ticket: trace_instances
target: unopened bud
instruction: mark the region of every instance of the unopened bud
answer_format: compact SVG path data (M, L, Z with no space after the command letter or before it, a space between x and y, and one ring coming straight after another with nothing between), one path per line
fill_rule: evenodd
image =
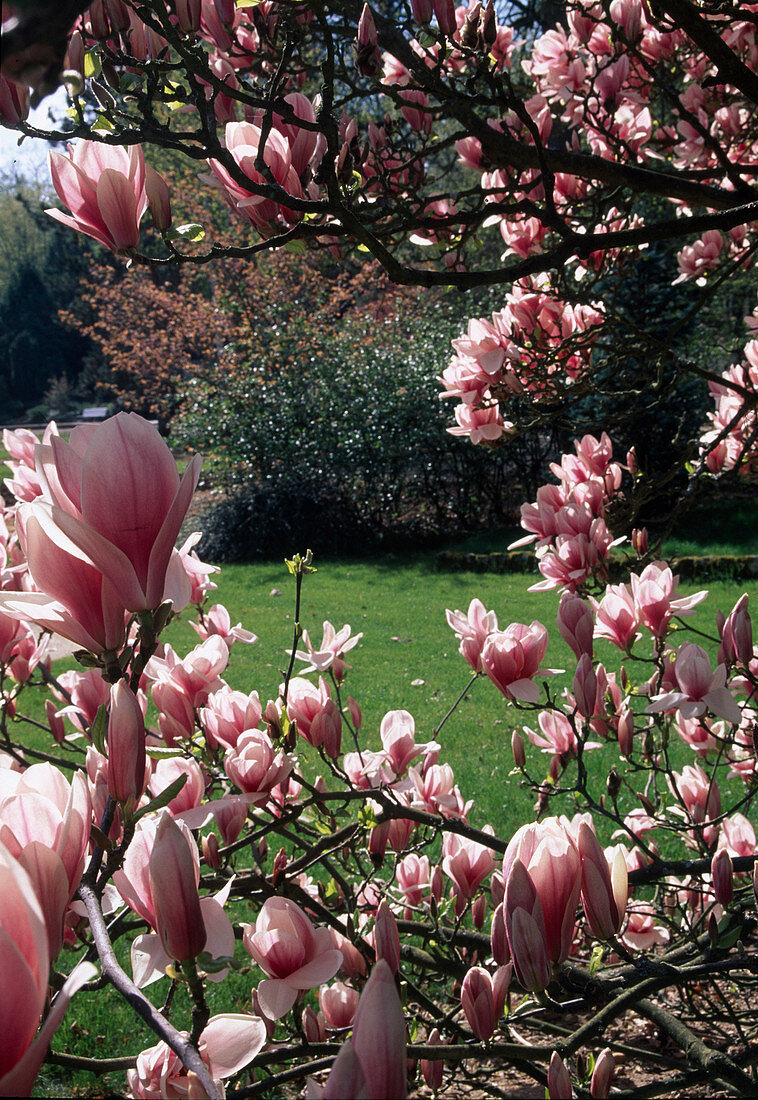
M201 843L203 858L208 867L214 869L218 869L220 865L218 837L214 832L203 837Z
M382 68L382 57L378 47L378 40L376 27L369 5L365 3L357 27L357 36L353 46L353 51L356 67L361 74L368 77L376 75Z
M470 10L466 16L460 38L461 44L465 47L471 49L477 45L478 39L479 19L481 11L481 5L480 0L478 0L474 7Z
M631 544L638 557L643 557L648 551L649 539L647 527L641 528L633 528L631 538Z
M623 709L618 719L618 731L617 729L619 748L621 755L628 758L632 755L634 740L634 715L630 708L626 705Z
M731 857L726 848L721 848L715 854L711 863L711 871L714 893L717 902L725 907L731 902L733 895L733 865Z
M480 33L483 44L488 49L492 47L497 39L497 22L493 0L488 0L487 4L481 16Z
M400 961L400 943L397 923L386 901L382 900L377 910L374 931L374 945L377 962L382 958L389 966L393 974L397 973Z
M590 1096L595 1100L605 1100L609 1096L615 1070L615 1060L610 1048L605 1048L597 1058L590 1082Z
M169 190L165 180L152 166L146 164L145 188L152 218L156 229L161 233L171 228L172 218Z
M441 1087L443 1079L444 1064L444 1060L429 1060L421 1059L419 1065L425 1083L432 1092L438 1092ZM427 1039L427 1045L431 1046L442 1045L442 1040L439 1032L437 1028L433 1028Z
M430 24L433 13L432 0L411 0L411 7L414 20L418 23L425 25Z
M502 903L504 899L505 886L502 874L496 871L492 875L490 881L490 893L492 905L496 907Z
M357 702L352 697L348 697L348 708L351 720L356 730L359 731L361 727L362 719L362 714L361 709Z
M484 894L480 894L476 899L472 905L471 912L473 925L478 931L482 928L486 916L487 904L486 898Z
M324 1042L326 1038L325 1022L320 1012L318 1015L311 1006L307 1006L304 1010L302 1016L302 1025L303 1033L308 1043L313 1044Z
M65 739L65 725L63 719L56 714L57 708L53 700L47 699L45 705L47 721L54 740L58 744L62 744Z
M271 876L272 885L276 886L281 879L288 863L288 855L284 848L281 848L274 859Z
M608 774L606 786L607 791L611 799L615 800L622 786L622 779L614 765L610 770Z
M522 770L525 766L526 761L525 752L525 745L523 737L517 730L512 733L511 746L515 765Z
M633 446L627 453L626 458L626 462L629 473L633 476L637 476L639 470L636 453L636 450Z

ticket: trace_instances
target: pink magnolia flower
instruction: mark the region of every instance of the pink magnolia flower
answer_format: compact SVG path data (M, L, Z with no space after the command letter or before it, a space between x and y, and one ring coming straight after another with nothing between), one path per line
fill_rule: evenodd
M449 625L455 632L460 642L459 650L463 657L475 671L482 671L481 653L485 642L490 634L498 630L498 624L495 612L486 610L481 600L474 598L469 605L468 612L446 610L446 618Z
M178 756L158 760L153 769L148 786L153 797L157 797L179 778L184 778L185 782L179 791L166 806L172 817L194 808L200 805L204 796L208 778L200 763L191 758Z
M50 208L45 212L57 220L96 240L115 252L133 250L139 245L139 224L148 204L144 156L140 145L122 147L87 141L81 141L69 147L68 155L50 152L50 169L54 188L61 201L72 213L68 214Z
M352 1036L342 1047L324 1086L320 1087L310 1080L305 1095L313 1100L337 1096L350 1097L354 1100L404 1100L407 1095L407 1058L406 1027L400 999L391 970L383 960L378 960L361 995L354 1019Z
M557 617L558 628L562 638L570 647L578 660L585 654L592 658L593 646L594 616L591 608L587 601L574 593L564 592L560 601Z
M88 846L92 812L90 797L85 774L77 770L70 784L60 771L48 763L39 763L27 768L23 773L0 768L0 841L7 851L16 858L30 876L42 904L47 927L51 960L56 957L62 944L64 914L80 882Z
M359 1000L359 992L343 982L337 982L330 986L323 986L319 991L319 1005L328 1027L334 1030L343 1030L351 1026L356 1012Z
M621 938L622 943L631 950L645 950L657 945L664 945L669 942L670 936L668 929L654 922L656 914L652 904L644 902L636 902L629 906L627 914L627 923Z
M548 641L548 632L541 623L534 621L528 626L518 623L509 625L505 631L490 633L482 649L482 666L487 675L507 699L537 703L539 698L539 688L533 679L538 673L543 676L550 675L552 671L538 668L546 652Z
M263 712L258 693L253 692L246 696L243 692L233 690L226 685L209 695L205 706L199 710L198 715L209 749L215 749L220 744L227 748L234 748L239 738L244 732L256 729L260 724Z
M269 977L260 982L257 988L259 1002L264 1013L272 1019L279 1019L291 1009L302 991L316 987L332 978L342 964L342 953L334 948L329 928L316 929L300 907L289 899L273 896L265 902L254 925L243 925L244 933L243 942L250 955Z
M121 413L101 424L76 426L67 442L56 436L37 450L37 466L46 483L45 498L49 503L47 525L53 538L57 531L72 543L81 559L101 572L123 607L131 611L154 610L163 600L176 538L194 492L201 464L200 456L195 456L180 479L172 454L154 426L135 413ZM32 515L41 514L39 505L29 505Z
M726 619L720 612L718 618L719 633L721 638L718 654L718 663L731 665L737 663L748 666L753 657L752 622L747 608L748 596L745 592L738 600Z
M292 148L286 135L272 126L264 138L261 127L250 122L228 122L225 131L226 148L240 170L251 181L251 189L240 186L219 161L209 160L209 167L220 183L230 207L244 217L263 235L268 235L280 224L295 224L303 216L261 193L269 187L269 180L259 172L256 162L264 139L262 158L277 184L290 196L300 199L304 198L303 188L292 158Z
M466 1018L473 1033L479 1039L485 1041L491 1039L503 1011L513 968L510 962L507 966L499 967L493 977L481 967L477 966L470 968L464 977L461 988L461 1002Z
M403 775L411 762L419 755L439 750L438 742L419 744L415 742L415 723L412 715L405 710L387 712L382 719L380 733L386 761L397 777Z
M126 805L130 811L144 793L146 765L145 730L143 715L137 698L124 681L120 681L110 690L110 706L108 720L108 789L112 798Z
M215 896L198 899L199 857L197 846L187 825L180 820L176 821L165 811L139 819L121 868L114 874L113 883L124 901L157 932L137 936L132 946L132 967L135 983L141 988L161 978L172 959L171 950L192 950L203 940L197 951L205 950L213 958L228 957L234 953L234 932L223 908L228 896L229 884ZM171 823L162 827L159 853L153 862L158 830L165 818ZM226 970L207 974L206 980L217 982L224 978Z
M28 1096L48 1050L52 1036L60 1023L71 996L97 973L92 964L82 964L74 970L54 1000L39 1035L37 1029L47 998L50 959L46 923L34 885L18 860L0 843L0 937L3 947L0 963L0 980L7 995L0 999L0 1027L3 1039L0 1048L0 1096Z
M398 885L404 896L408 906L416 907L420 905L424 897L429 895L430 873L429 857L410 853L397 863L395 877Z
M672 791L683 803L687 813L696 826L719 817L721 813L721 797L720 790L715 778L710 779L699 765L686 765L680 773L674 771L670 782ZM703 830L706 841L718 831L718 827L714 826Z
M645 712L652 713L677 709L684 719L699 717L709 710L732 724L740 725L741 711L733 695L726 687L726 666L721 664L713 671L707 654L703 648L693 643L684 643L678 649L673 664L673 673L679 691L668 691L653 697Z
M442 866L445 873L454 883L458 902L457 908L461 913L465 906L465 902L475 894L482 881L490 874L494 867L494 858L492 850L484 845L457 834L447 833L443 841L443 857ZM488 825L484 831L493 834L494 830Z
M363 636L363 632L351 637L351 628L348 623L336 632L334 626L328 620L323 622L323 632L321 644L318 648L313 645L306 630L302 636L307 652L297 650L296 657L309 663L303 671L305 673L316 670L323 673L331 668L336 679L341 680L347 667L343 659L345 653L354 648Z
M236 1074L255 1059L267 1039L266 1025L259 1017L240 1014L220 1014L210 1018L199 1039L198 1050L212 1077L217 1083ZM141 1052L137 1059L135 1068L127 1071L127 1080L131 1095L142 1100L153 1100L157 1097L179 1097L192 1095L192 1083L179 1057L162 1041L154 1046Z
M754 855L756 851L756 833L750 821L743 815L739 813L733 813L722 822L719 846L726 848L733 857Z
M230 648L234 641L240 641L246 644L254 644L257 640L257 636L250 631L242 627L240 622L232 626L229 611L222 604L215 604L203 613L202 623L193 622L189 623L201 639L205 640L214 635L219 636Z
M269 798L272 790L288 777L294 766L294 757L282 751L277 752L267 733L257 730L248 730L239 737L235 746L227 750L224 765L226 773L238 789L244 793L249 804L256 805L264 804Z
M639 576L632 574L631 579L632 592L640 623L646 627L655 638L659 639L665 636L671 619L674 615L682 616L692 614L695 607L707 597L708 592L704 590L687 597L674 598L678 583L678 579L665 562L658 561L647 566Z

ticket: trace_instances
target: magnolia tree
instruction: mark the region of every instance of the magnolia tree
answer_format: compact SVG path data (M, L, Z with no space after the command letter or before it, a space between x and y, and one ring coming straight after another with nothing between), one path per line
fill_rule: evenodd
M535 789L535 817L509 837L471 824L472 807L435 740L424 740L408 711L387 712L378 731L364 729L359 702L346 695L347 655L359 638L326 622L321 640L301 628L300 591L313 567L308 554L293 557L295 639L277 699L232 690L223 679L232 649L256 639L211 598L213 569L177 540L200 470L195 458L181 477L160 435L138 416L122 414L97 427L6 433L15 501L2 524L0 852L1 975L18 996L3 1001L0 1093L29 1091L68 1000L79 988L112 985L155 1034L156 1044L126 1060L132 1096L255 1095L296 1086L310 1096L392 1098L419 1090L507 1094L510 1071L534 1080L554 1097L643 1093L612 1081L622 1058L651 1059L659 1078L643 1094L679 1093L710 1081L729 1093L752 1096L756 1018L755 737L758 666L746 596L711 614L709 629L688 632L688 618L709 594L682 595L670 566L649 549L645 529L625 530L664 472L643 468L634 449L617 455L606 432L581 436L521 515L543 576L534 588L560 591L556 629L575 657L566 692L551 687L545 624L500 623L478 599L447 615L469 675L461 691L499 691L512 714L515 779ZM721 371L677 355L673 341L625 324L625 285L644 246L678 241L671 281L704 284L692 310L754 255L758 6L635 0L566 4L562 24L519 40L494 7L427 0L372 11L351 3L101 2L94 5L27 3L8 13L0 103L5 122L28 135L27 105L63 78L71 101L68 151L51 153L52 182L64 208L50 214L136 264L194 264L281 247L371 252L395 281L425 286L505 284L502 310L471 321L440 381L456 402L453 432L491 446L570 414L577 402L610 395L629 405L651 378L654 401L669 400L668 376L690 372L710 385L715 407L681 456L691 486L755 472L758 342L748 339L743 360ZM231 241L209 225L173 225L168 185L144 159L143 143L193 158L230 208ZM50 752L29 748L23 735L26 690L47 683ZM196 610L199 645L182 657L161 637L172 616ZM53 678L47 650L51 633L75 645L80 668ZM631 1014L667 1036L669 1052L654 1051L619 1026ZM246 981L246 1011L210 1014L209 984L232 1004ZM606 670L594 654L596 638L619 650L619 671ZM592 750L617 744L619 760L610 770L593 765ZM189 996L186 1020L170 1009L177 988ZM162 981L161 1010L141 990ZM100 1071L125 1065L108 1057L85 1064ZM611 550L630 533L632 554Z

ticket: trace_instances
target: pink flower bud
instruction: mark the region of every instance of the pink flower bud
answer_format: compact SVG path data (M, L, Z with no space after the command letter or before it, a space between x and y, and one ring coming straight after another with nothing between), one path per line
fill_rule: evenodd
M633 446L627 453L626 458L627 467L630 473L633 477L636 476L639 471L637 460L636 451Z
M635 528L632 530L631 541L632 546L638 557L644 557L648 550L649 544L649 535L646 527L639 529Z
M194 33L199 30L201 21L202 5L202 0L176 0L174 7L179 27L184 33Z
M218 837L214 832L202 838L201 845L204 860L207 866L212 869L218 869L220 866L219 848Z
M173 959L181 961L194 958L203 950L207 936L199 899L195 866L186 837L169 813L164 813L157 828L149 863L150 886L155 916L155 926L167 954Z
M486 1041L492 1037L497 1023L492 980L491 976L482 967L472 967L464 978L461 989L461 1004L472 1032L479 1040Z
M504 899L505 885L502 874L496 870L491 877L490 882L490 894L492 903L494 907L500 906Z
M560 601L557 616L557 625L562 638L570 647L578 659L587 653L591 658L593 651L594 618L590 604L575 593L564 593Z
M502 903L497 906L492 918L490 939L492 955L496 963L500 966L506 965L510 960L510 951L506 934L504 908Z
M156 229L162 232L170 228L172 223L171 208L169 190L165 180L151 165L145 165L145 189L152 218Z
M303 1011L301 1022L304 1034L307 1042L312 1044L317 1043L324 1042L326 1038L326 1034L324 1017L321 1013L317 1014L309 1005Z
M362 714L361 709L357 702L352 697L348 697L348 707L351 720L356 730L356 731L360 730L362 721Z
M444 879L442 869L439 865L435 865L431 870L430 879L430 894L438 904L441 899L444 887Z
M441 1087L443 1079L444 1064L444 1060L431 1060L421 1059L419 1065L425 1083L430 1090L437 1092ZM437 1028L433 1028L429 1034L427 1040L427 1045L431 1046L444 1045Z
M144 792L146 758L144 721L138 700L124 681L120 681L110 689L110 707L108 727L108 762L107 781L109 794L117 802L124 804L131 809Z
M357 69L362 75L370 77L376 75L382 67L382 57L378 47L378 40L376 27L369 5L365 3L358 24L356 41L354 45L354 56Z
M386 901L382 901L377 910L374 932L374 943L377 962L382 958L388 965L393 974L397 973L400 961L400 943L397 923Z
M581 861L582 884L581 889L581 898L588 924L593 935L602 940L610 939L619 930L624 913L619 913L616 903L608 861L594 831L586 822L582 822L579 829L577 845Z
M721 638L721 644L718 653L718 663L733 664L738 663L747 666L753 657L752 622L747 609L748 595L744 593L737 602L727 618L719 622L719 631Z
M53 700L47 699L45 705L47 721L54 740L58 744L62 744L65 739L65 725L63 719L57 715L57 707Z
M592 659L587 654L583 654L579 659L573 681L572 689L579 713L588 720L596 714L596 700L598 692L597 676L592 664Z
M519 768L524 768L526 763L525 750L525 744L522 736L518 731L514 730L511 741L511 745L515 766Z
M590 1085L590 1096L596 1100L605 1100L609 1095L612 1082L615 1071L615 1061L610 1048L605 1048L598 1057L592 1075Z
M29 112L30 90L27 86L17 83L0 74L0 117L5 125L13 127L27 118Z
M476 929L482 929L486 915L487 903L485 894L480 894L473 903L471 908L472 922Z
M432 4L439 28L440 32L447 37L452 37L457 29L457 24L454 0L432 0Z
M623 708L618 720L618 731L617 729L619 747L621 755L628 758L632 755L634 740L634 715L630 708L627 706Z
M550 1100L573 1100L573 1090L569 1073L560 1055L555 1051L552 1056L548 1071L547 1089Z
M711 872L715 897L719 904L726 906L731 902L733 895L733 866L731 856L726 848L721 848L715 854L711 863Z

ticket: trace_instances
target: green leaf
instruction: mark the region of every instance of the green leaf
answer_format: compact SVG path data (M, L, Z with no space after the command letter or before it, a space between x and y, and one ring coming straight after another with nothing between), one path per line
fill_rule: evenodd
M111 132L115 130L115 126L107 116L99 114L95 122L91 127L92 132Z
M146 748L146 752L149 757L159 760L179 757L184 755L183 750L179 748L159 747L153 747L151 746Z
M101 705L98 709L94 720L90 729L90 735L94 746L101 754L105 755L105 742L107 726L107 709L105 705Z
M207 952L202 952L197 958L197 963L199 968L207 973L218 973L233 966L234 962L233 957L225 956L213 957Z
M165 232L165 236L167 240L173 240L179 238L192 242L198 242L204 239L205 235L205 231L202 225L195 223L189 223L174 227Z
M589 965L589 971L591 975L595 975L602 965L603 960L605 953L605 947L601 944L596 944L593 948Z
M136 823L139 819L147 814L155 811L166 806L181 790L187 781L188 775L182 775L169 785L168 787L134 815L133 820Z
M90 79L99 76L102 68L100 59L96 52L93 50L85 53L84 60L84 77Z
M303 254L307 252L307 247L304 241L299 239L289 240L285 245L285 250L294 254Z

